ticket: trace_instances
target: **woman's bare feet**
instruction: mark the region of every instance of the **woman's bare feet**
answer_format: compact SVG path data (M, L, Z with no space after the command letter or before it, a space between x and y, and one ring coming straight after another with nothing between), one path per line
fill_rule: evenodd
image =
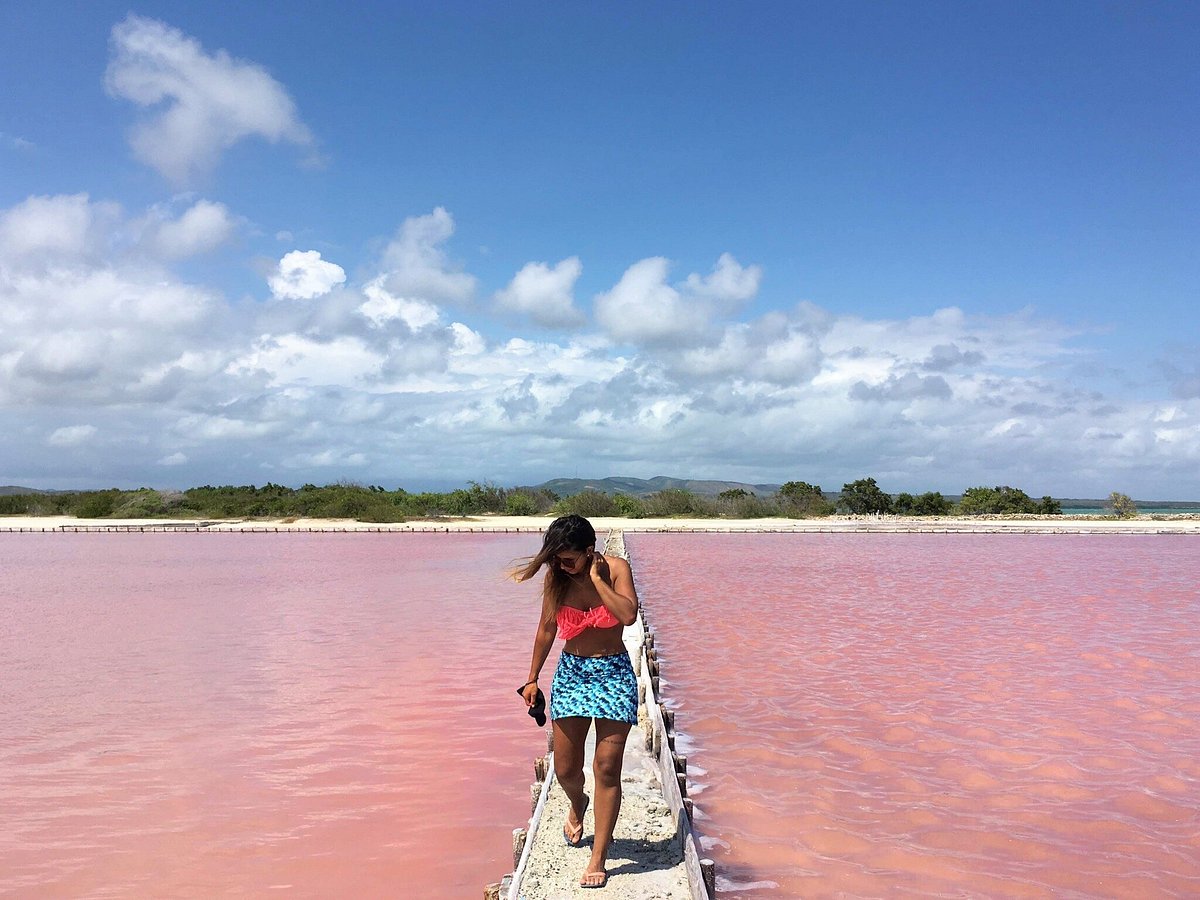
M577 847L581 844L584 830L583 821L589 802L589 797L585 794L583 798L582 810L577 814L573 806L570 810L563 830L565 842L570 846Z

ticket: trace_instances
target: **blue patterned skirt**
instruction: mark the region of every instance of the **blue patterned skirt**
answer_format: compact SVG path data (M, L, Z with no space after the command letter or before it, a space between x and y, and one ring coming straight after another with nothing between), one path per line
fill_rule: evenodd
M552 719L572 717L586 717L637 724L638 688L628 652L599 657L582 657L562 652L551 685L550 711Z

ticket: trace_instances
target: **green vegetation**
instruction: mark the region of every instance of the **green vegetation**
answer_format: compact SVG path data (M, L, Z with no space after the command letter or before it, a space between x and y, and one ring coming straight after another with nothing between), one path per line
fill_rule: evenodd
M956 506L939 492L887 494L870 476L844 485L834 504L817 484L790 480L766 496L738 486L713 495L671 485L642 495L586 489L563 498L544 486L507 488L480 482L453 491L411 493L406 490L344 482L322 486L306 484L298 489L272 483L260 486L206 485L181 491L163 491L152 489L0 494L0 515L64 515L85 518L186 519L329 518L388 524L412 518L460 517L487 514L524 515L561 515L574 513L589 517L660 518L807 518L828 516L837 511L855 514L894 514L912 516L1006 514L1062 514L1061 503L1048 496L1035 501L1022 490L1006 486L968 488ZM1125 494L1113 493L1108 500L1114 516L1136 516L1137 508Z
M884 514L893 512L891 497L879 488L874 478L864 478L844 485L837 503L837 510L853 514Z
M835 512L836 506L826 499L820 486L801 481L789 481L782 485L778 492L779 502L786 507L791 515L797 517L811 517L828 516Z
M899 515L916 516L930 516L947 515L951 513L954 505L939 492L927 492L915 497L908 493L902 492L893 499L892 507L893 512Z
M490 484L471 483L469 487L448 492L409 493L401 489L389 491L381 487L343 482L319 487L309 483L297 489L271 483L261 486L202 486L182 491L162 492L146 488L130 491L112 490L47 494L21 494L0 496L0 515L65 515L86 518L167 518L190 519L221 518L346 518L379 523L399 522L411 517L463 516L484 513L534 515L549 512L558 498L550 492L533 488L504 489Z
M995 514L1039 514L1060 515L1062 511L1060 502L1046 495L1039 501L1032 500L1023 490L1007 486L975 487L965 490L958 507L958 512L964 515Z
M1138 510L1136 505L1132 499L1127 495L1119 492L1112 492L1109 497L1106 506L1111 510L1111 514L1118 518L1135 518L1138 514Z

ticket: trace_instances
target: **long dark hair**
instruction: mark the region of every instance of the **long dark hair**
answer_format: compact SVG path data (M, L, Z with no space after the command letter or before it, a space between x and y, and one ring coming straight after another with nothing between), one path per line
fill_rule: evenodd
M530 580L544 565L549 565L550 575L549 588L556 605L560 603L565 594L570 581L569 577L561 571L555 561L555 556L564 551L584 551L596 544L596 533L590 522L582 516L572 514L555 519L546 530L541 548L537 554L519 562L513 570L513 577L518 581Z

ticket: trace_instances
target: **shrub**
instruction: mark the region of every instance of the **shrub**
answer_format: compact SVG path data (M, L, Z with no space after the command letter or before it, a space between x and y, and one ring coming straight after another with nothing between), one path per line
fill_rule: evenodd
M557 516L574 514L586 517L611 516L616 514L617 508L612 497L602 492L593 490L586 490L577 494L563 498L555 504L554 511Z
M618 515L628 518L643 518L646 514L646 508L645 504L641 499L629 494L618 494L613 497L613 502Z
M505 501L505 514L512 516L528 516L537 514L538 510L536 500L530 494L520 491L515 491L507 494Z
M959 513L966 515L993 514L1061 514L1061 503L1046 495L1039 501L1035 501L1022 490L1008 486L998 486L990 488L981 486L967 489L963 494L959 504Z
M707 513L703 500L690 491L680 488L668 488L656 492L645 499L645 507L647 515L664 517L698 515L703 515Z
M120 492L116 490L108 490L96 492L89 492L78 495L79 501L72 511L74 515L80 518L98 518L110 516L113 512Z
M1139 514L1135 503L1128 495L1117 492L1112 492L1109 497L1106 507L1110 512L1110 514L1120 518L1134 518Z
M781 486L777 495L781 514L791 518L805 518L831 515L835 510L835 505L826 500L820 486L801 481L790 481Z
M837 503L837 509L854 514L869 514L890 513L892 509L891 498L878 487L874 478L864 478L844 485Z

